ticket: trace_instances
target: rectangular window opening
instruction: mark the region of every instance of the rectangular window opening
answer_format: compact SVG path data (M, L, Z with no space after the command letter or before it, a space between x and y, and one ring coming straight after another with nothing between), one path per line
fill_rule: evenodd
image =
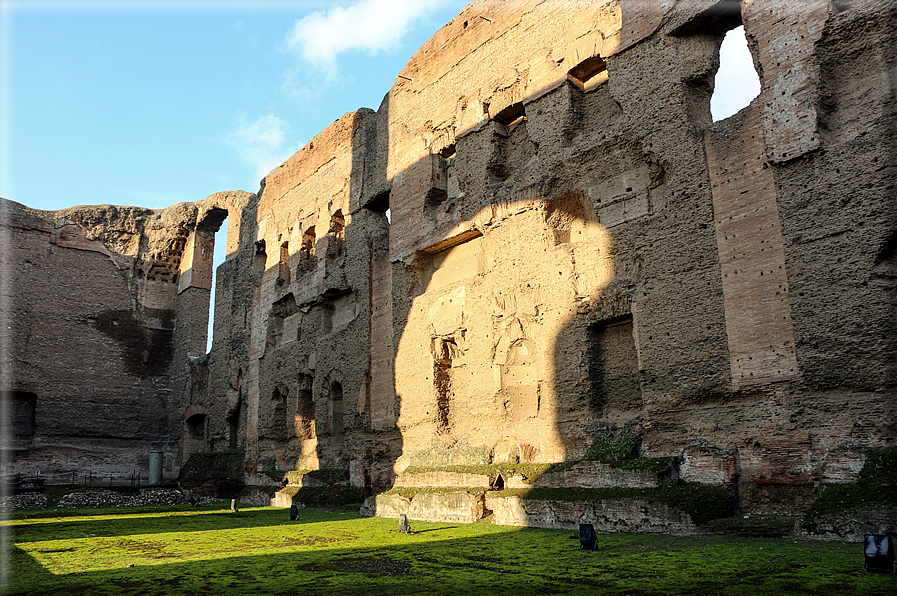
M492 117L494 121L507 126L513 123L519 119L525 117L525 108L522 102L517 102L501 110Z
M585 91L589 91L593 89L601 83L607 80L607 76L606 62L599 56L594 56L584 60L572 68L568 72L568 77L579 87Z

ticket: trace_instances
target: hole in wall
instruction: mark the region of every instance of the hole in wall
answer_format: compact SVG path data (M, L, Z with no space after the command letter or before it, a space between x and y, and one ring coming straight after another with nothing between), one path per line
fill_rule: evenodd
M212 348L214 336L215 304L216 300L216 291L218 280L218 268L225 262L227 253L227 227L226 223L226 216L221 222L214 235L213 247L212 274L211 289L209 303L209 309L206 353L210 352Z
M637 411L642 405L641 391L638 377L638 362L633 329L633 319L630 314L602 322L589 326L587 336L587 368L592 391L591 406L594 413L600 416L617 415L626 412Z
M238 436L240 419L239 412L239 407L231 416L227 417L228 431L228 441L229 449L234 450L238 448Z
M594 56L584 60L569 70L568 73L569 78L583 90L588 91L594 88L599 84L607 79L606 62L599 56Z
M11 392L3 392L1 399L11 405L11 419L12 441L13 445L23 442L29 446L34 436L36 426L35 422L36 416L37 395L30 392L13 391Z
M337 209L331 216L328 232L327 257L332 259L344 256L345 222L345 218L341 209Z
M190 438L199 441L204 441L205 435L206 415L201 413L197 413L188 418L186 421L188 432Z
M278 270L278 276L277 283L281 285L289 285L290 281L289 254L289 241L281 242L280 249L280 254Z
M307 259L312 257L315 253L316 234L314 225L312 225L303 232L301 250L302 257Z
M493 120L501 124L509 125L518 119L525 116L525 108L522 102L517 102L501 110L493 116Z
M316 269L317 262L316 253L316 245L317 239L315 226L311 225L303 233L300 246L298 263L296 269L297 276L301 276Z
M367 209L373 212L383 214L386 219L387 223L391 223L390 198L390 190L386 190L377 194L368 201L364 206Z
M343 449L344 441L344 415L343 392L342 386L339 382L333 381L330 386L328 404L329 414L331 445L334 451L334 455L339 455Z
M714 90L710 100L710 109L713 123L730 117L749 105L752 100L759 95L761 86L748 45L743 26L739 26L727 32L720 48L720 65L715 77Z

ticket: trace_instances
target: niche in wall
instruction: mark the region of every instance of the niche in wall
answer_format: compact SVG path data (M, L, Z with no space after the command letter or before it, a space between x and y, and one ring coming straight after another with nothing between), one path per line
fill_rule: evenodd
M630 315L595 324L588 328L587 362L589 380L591 387L591 406L594 413L600 416L614 415L641 409L642 399L638 373L638 361L633 330L633 319Z

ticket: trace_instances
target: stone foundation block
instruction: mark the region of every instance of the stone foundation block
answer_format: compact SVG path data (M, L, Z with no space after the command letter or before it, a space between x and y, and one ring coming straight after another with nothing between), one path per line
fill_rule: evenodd
M360 511L362 515L398 518L403 514L413 520L460 523L472 523L486 516L484 492L472 493L461 491L452 492L420 493L411 498L396 494L383 494L367 497Z
M465 488L481 488L486 489L490 488L490 479L488 475L482 474L460 473L435 471L431 472L408 474L401 474L396 480L395 487L442 487Z
M591 523L597 532L659 533L682 536L694 534L698 529L689 515L665 505L644 500L630 499L620 499L584 502L575 502L544 500L526 500L516 497L486 498L486 508L493 512L493 522L500 525L532 527L555 529L577 529L580 523Z

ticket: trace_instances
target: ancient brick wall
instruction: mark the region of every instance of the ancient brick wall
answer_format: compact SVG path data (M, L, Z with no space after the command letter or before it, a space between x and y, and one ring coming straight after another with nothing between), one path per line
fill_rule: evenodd
M182 257L158 251L136 293L147 306L172 310L173 358L166 379L172 398L166 428L176 430L178 464L199 449L243 449L247 469L348 468L354 486L386 487L408 466L518 461L551 462L581 458L596 437L626 430L638 436L642 456L680 456L685 481L736 485L745 511L796 511L807 506L821 483L851 481L861 467L865 448L895 445L894 178L894 7L892 3L674 2L475 2L434 35L409 62L377 111L364 109L344 115L268 176L257 194L223 192L195 205L184 226L166 228ZM723 36L743 23L763 88L741 113L714 124L708 110ZM210 287L209 232L219 224L228 213L228 259L218 272L214 345L206 356L202 326ZM21 417L28 418L30 398L21 395ZM136 294L119 283L116 300ZM177 274L176 292L161 288Z
M433 37L408 64L378 110L348 114L268 177L259 206L255 251L264 240L261 277L252 282L252 328L248 362L249 465L350 465L355 482L389 481L390 469L417 462L552 461L580 457L596 434L636 423L645 455L687 455L689 480L715 483L741 480L761 509L781 484L793 503L803 503L817 481L849 478L857 463L839 464L853 435L847 418L862 422L865 446L893 442L893 414L882 396L892 390L885 365L893 348L884 323L847 340L877 372L879 398L845 386L835 393L806 381L825 369L805 366L822 351L803 337L812 329L837 327L835 312L803 309L791 286L792 279L825 287L828 273L804 274L834 253L795 252L795 243L814 242L804 225L826 240L826 216L809 219L789 207L795 179L803 176L802 196L832 197L815 209L837 213L836 184L802 169L835 148L837 120L855 134L862 126L846 113L867 112L866 123L886 116L889 95L873 95L873 106L830 107L860 98L837 68L842 44L827 39L853 37L848 30L860 22L890 23L879 5L857 5L840 13L821 2L795 9L772 2L676 4L482 3L469 7ZM764 89L748 109L720 123L710 123L709 99L723 34L744 22ZM316 244L336 208L343 214L346 258L331 268L294 245L313 226L316 256L331 244ZM861 267L886 280L890 220L878 218L870 248L837 248L851 254L879 254ZM281 438L283 411L295 423L299 391L314 402L315 439ZM374 230L366 223L389 207L393 221ZM869 210L881 194L871 191L853 201ZM334 417L341 413L344 438L334 442ZM333 330L333 319L358 322L358 327ZM833 403L841 403L837 424L825 417ZM340 384L341 406L334 401L333 383ZM278 256L287 241L289 265ZM882 315L894 311L878 298Z
M3 302L10 322L4 358L3 392L15 415L9 432L11 457L5 459L4 474L41 474L51 482L84 481L85 475L99 481L125 482L136 471L147 481L150 451L162 452L164 476L172 479L178 472L186 426L181 402L189 356L204 355L209 285L195 270L211 270L210 235L195 224L205 213L205 203L176 205L160 212L131 207L80 207L54 212L40 212L4 200L2 225L6 264ZM244 196L222 193L209 200L236 205ZM192 246L203 236L205 246Z
M138 262L141 240L153 232L146 230L149 210L109 207L96 209L78 208L61 212L36 212L9 202L4 203L4 249L8 251L4 302L11 310L10 342L3 390L15 396L32 395L30 420L17 419L13 426L13 460L3 474L43 474L52 481L71 480L73 471L79 481L92 472L104 479L111 473L121 482L134 470L140 470L146 478L149 450L163 450L170 456L181 432L170 427L172 346L174 312L170 277L178 257L177 237L159 247L159 251Z

